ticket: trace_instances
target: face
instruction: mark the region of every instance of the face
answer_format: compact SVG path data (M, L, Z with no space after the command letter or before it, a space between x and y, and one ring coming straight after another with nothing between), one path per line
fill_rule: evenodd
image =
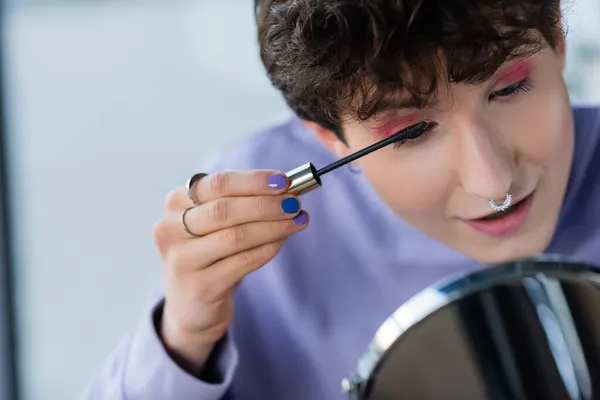
M349 121L343 127L346 138L346 144L337 139L331 132L312 126L327 147L341 157L361 149L421 120L429 121L430 127L419 137L406 142L399 147L389 146L360 159L357 163L382 199L400 218L432 237L483 263L496 263L534 255L543 251L553 236L568 181L573 151L574 129L568 94L562 76L565 56L564 42L556 49L545 49L529 58L507 62L490 80L477 85L457 84L440 87L436 103L425 109L394 109L380 114L368 121ZM513 206L502 215L490 215L495 212L489 204L490 200L502 205L507 194L511 194Z

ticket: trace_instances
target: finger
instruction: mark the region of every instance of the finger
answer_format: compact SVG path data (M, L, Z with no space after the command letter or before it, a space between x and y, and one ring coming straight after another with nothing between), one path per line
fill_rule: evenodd
M219 198L264 195L275 195L284 193L289 186L289 179L283 173L273 170L254 170L252 171L220 171L206 176L194 184L190 189L193 196L197 200L199 204L206 203Z
M165 210L168 215L175 212L180 212L185 209L194 205L187 194L187 189L184 187L178 187L167 194L165 201Z
M213 264L218 261L237 253L270 243L285 239L287 237L304 229L309 224L309 218L307 212L303 211L292 220L261 222L255 222L236 226L221 230L196 239L184 242L168 255L168 263L183 268L191 268L202 269Z
M301 211L301 204L298 198L289 195L273 196L233 197L217 199L188 211L185 216L185 223L189 230L197 235L203 236L227 228L252 222L267 221L279 221L293 218ZM179 230L181 236L190 237Z
M262 245L230 256L212 265L208 268L198 272L204 275L198 281L201 286L196 289L200 295L202 301L208 304L220 301L223 298L232 294L244 277L262 267L275 257L285 242L285 239Z

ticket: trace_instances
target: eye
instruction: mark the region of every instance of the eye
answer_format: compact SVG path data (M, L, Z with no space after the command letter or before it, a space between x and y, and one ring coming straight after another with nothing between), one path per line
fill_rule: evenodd
M397 149L406 144L406 143L415 144L421 140L425 138L425 136L438 124L435 122L428 122L428 124L426 128L421 132L412 136L404 138L404 139L393 144L394 149Z
M530 78L526 78L518 82L509 86L494 92L491 94L490 98L496 98L509 97L517 94L521 92L526 92L530 91L533 87L532 82Z

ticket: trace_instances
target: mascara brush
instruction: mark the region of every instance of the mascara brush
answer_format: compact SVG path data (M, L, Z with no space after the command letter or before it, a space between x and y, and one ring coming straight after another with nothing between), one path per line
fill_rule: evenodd
M389 137L352 154L330 164L318 170L310 162L286 173L286 175L291 182L290 186L287 191L289 194L300 195L317 188L322 185L321 180L322 176L373 152L389 145L418 135L426 129L427 123L423 121L403 129Z

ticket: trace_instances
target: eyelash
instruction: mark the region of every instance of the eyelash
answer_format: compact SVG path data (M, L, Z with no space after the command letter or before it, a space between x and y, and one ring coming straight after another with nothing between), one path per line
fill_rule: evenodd
M518 82L500 90L492 93L491 97L502 98L508 98L516 95L520 93L528 92L533 89L533 83L530 77L526 77L526 78ZM437 124L433 123L429 123L429 126L422 132L417 136L413 138L408 138L395 143L393 146L394 149L397 149L401 147L405 144L411 142L411 143L419 140L423 138L428 132L431 129ZM508 91L507 93L499 95L498 93Z
M406 143L411 142L411 143L419 141L419 140L424 138L427 133L435 126L438 125L434 122L428 122L428 126L421 133L414 137L410 137L399 141L394 143L393 146L394 149L398 149Z
M500 98L505 98L513 96L519 93L526 92L530 91L533 87L533 83L531 78L527 77L522 80L516 83L506 87L502 89L492 93L490 97L495 98L493 97ZM504 92L508 90L508 93L499 95L498 93Z

